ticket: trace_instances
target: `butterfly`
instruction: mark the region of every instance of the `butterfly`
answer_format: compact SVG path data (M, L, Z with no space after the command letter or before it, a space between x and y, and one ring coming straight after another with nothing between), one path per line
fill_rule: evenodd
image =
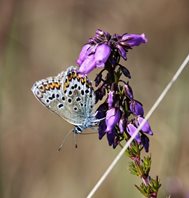
M72 131L76 134L82 133L84 129L89 128L95 127L99 124L100 120L96 118L97 111L96 113L94 113L95 97L95 93L91 82L86 75L83 75L78 72L76 67L70 66L67 70L60 73L54 77L49 77L35 82L31 90L36 98L46 107L51 111L55 113L73 125L74 125L74 129Z

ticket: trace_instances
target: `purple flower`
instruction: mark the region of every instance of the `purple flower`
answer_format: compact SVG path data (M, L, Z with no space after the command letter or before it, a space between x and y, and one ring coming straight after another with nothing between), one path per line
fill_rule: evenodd
M127 60L127 55L128 49L131 49L132 47L140 45L141 43L145 43L148 41L147 40L144 34L138 35L140 34L125 34L121 35L117 34L111 35L107 32L98 29L96 32L95 36L89 39L88 43L84 45L77 60L78 65L80 66L79 71L79 72L83 74L87 74L89 73L94 69L100 67L104 67L108 60L108 63L114 65L114 66L118 64L120 57L120 55L123 59ZM130 74L128 70L123 68L122 66L123 74L130 78Z
M119 125L120 133L124 133L124 132L126 128L126 120L123 118L121 118L119 122Z
M147 41L147 37L146 39L145 34L140 34L142 35L138 34L124 34L121 39L120 42L121 44L128 45L130 47L137 46L143 43L146 43Z
M127 55L128 49L130 49L135 46L137 46L143 43L146 43L147 41L147 40L144 34L138 35L140 34L124 34L121 36L117 36L118 43L117 41L115 44L116 48L117 48L120 55L124 60L127 60Z
M127 60L127 53L126 55L127 50L121 45L118 43L116 45L117 50L118 48L119 53L124 60Z
M141 130L142 132L150 135L153 135L153 133L149 124L148 121L146 121ZM140 116L137 117L137 123L136 121L137 128L143 121L145 119Z
M133 93L132 89L128 83L124 85L125 89L125 92L127 96L131 99L133 99Z
M132 123L130 123L128 124L126 129L130 136L132 136L137 129ZM141 142L141 138L139 134L140 133L138 133L135 138L135 139L139 144Z
M77 60L79 67L78 72L85 75L97 68L103 69L97 75L95 79L95 87L96 85L95 94L96 98L95 103L103 100L102 104L97 108L96 119L101 119L98 129L99 139L102 139L105 134L107 136L108 144L114 148L123 140L127 140L127 136L132 136L135 132L140 124L144 119L144 110L142 104L134 98L132 89L124 77L131 78L131 75L129 71L121 62L121 57L126 61L128 51L134 47L147 42L147 40L144 34L117 34L111 35L107 32L98 29L93 37L89 39L87 43L83 47ZM148 122L145 122L144 126L136 136L135 141L147 151L149 147L149 139L147 135L152 135L153 133Z
M114 148L118 145L119 141L119 137L117 135L115 127L114 127L117 122L119 122L119 118L120 110L111 109L107 111L108 116L107 116L106 120L102 120L99 124L98 130L99 138L100 139L102 139L105 134L106 134L108 142L108 144ZM104 104L102 104L98 110L100 113L101 109L102 111L106 109L106 105ZM107 124L109 125L107 128ZM99 114L98 117L99 119ZM102 116L101 114L100 117ZM108 128L109 126L109 130Z
M108 94L108 100L107 100L109 108L112 108L114 100L114 91L110 91Z
M115 108L112 108L108 110L106 114L106 118L105 120L107 128L106 127L106 132L112 131L112 130L114 127L119 121L121 117L121 111L119 109Z
M113 145L115 138L115 133L116 133L115 129L111 129L113 130L109 132L107 132L107 136L108 142L110 146Z
M88 51L90 47L90 44L87 44L83 46L78 59L77 60L78 65L81 65L88 55L89 54Z
M111 51L111 48L106 44L101 44L103 45L99 45L96 49L95 56L96 67L104 67L105 64L110 55Z
M137 102L139 101L132 100L130 103L130 110L134 115L138 115L143 116L144 115L144 111L141 103Z
M79 71L81 74L87 74L91 72L94 68L99 67L104 67L105 64L110 55L111 51L110 47L106 44L102 44L97 46L97 45L89 47L91 46L88 44L86 44L82 49L79 57L77 61L77 62L80 66Z
M87 56L87 57L83 62L80 67L78 71L82 74L87 74L91 72L95 67L95 59L93 54L89 56Z
M101 121L99 125L98 130L99 139L101 140L106 133L105 131L106 129L106 124L104 120L102 121Z
M141 136L141 142L146 152L150 151L149 150L149 139L146 135L142 133Z
M99 119L105 118L106 117L106 113L108 109L108 105L106 102L102 104L98 107L96 113L97 111L96 116L96 118Z

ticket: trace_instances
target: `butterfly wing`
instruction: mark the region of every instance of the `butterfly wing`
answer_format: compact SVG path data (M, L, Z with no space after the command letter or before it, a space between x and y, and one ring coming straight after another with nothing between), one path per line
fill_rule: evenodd
M87 76L83 76L79 74L75 68L71 65L66 71L59 74L55 77L50 77L39 81L34 84L32 88L32 91L38 100L45 106L63 118L70 123L74 125L82 126L86 119L86 118L91 116L93 108L95 101L95 95L91 83L88 79Z

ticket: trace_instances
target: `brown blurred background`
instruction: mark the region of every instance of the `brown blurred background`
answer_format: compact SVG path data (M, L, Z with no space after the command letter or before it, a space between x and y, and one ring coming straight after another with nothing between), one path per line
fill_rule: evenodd
M0 198L81 198L85 197L119 151L119 147L115 150L108 146L105 138L100 142L96 135L80 136L78 142L79 148L75 150L73 138L71 135L65 144L62 152L56 152L58 147L67 131L71 130L72 126L62 119L51 113L35 99L30 89L35 81L58 73L70 65L74 65L82 45L86 42L89 37L93 36L98 27L111 33L145 33L149 40L148 44L137 47L129 51L127 65L132 75L131 84L134 90L135 98L142 102L147 112L186 56L189 51L189 0L161 0L157 1L147 0L98 0L94 1L80 0L45 0L34 0L30 1L18 0L0 0L0 7ZM189 196L189 131L188 127L189 111L189 94L188 83L189 70L187 67L169 93L150 119L154 135L151 139L152 167L151 174L160 176L162 184L159 197L165 197L169 195L180 198ZM129 174L128 167L128 159L124 156L94 196L98 198L131 197L142 197L133 185L139 183L139 179ZM95 78L95 71L91 77Z

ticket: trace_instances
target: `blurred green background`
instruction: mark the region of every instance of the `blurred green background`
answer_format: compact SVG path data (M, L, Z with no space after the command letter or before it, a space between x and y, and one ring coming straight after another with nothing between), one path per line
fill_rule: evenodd
M35 81L46 77L55 75L70 65L75 64L82 45L86 42L88 38L94 35L97 28L100 28L111 33L145 33L148 38L148 43L129 51L128 60L126 64L132 75L130 83L134 91L135 98L142 102L147 112L186 56L189 50L189 0L183 0L121 0L117 1L109 0L98 0L94 1L80 0L34 0L30 1L18 0L0 0L0 7L0 198L80 198L85 197L119 151L119 147L115 150L108 146L105 138L100 142L96 135L80 136L78 142L79 147L75 150L73 136L69 137L61 153L56 151L66 133L74 127L47 110L35 99L30 89ZM189 78L189 70L187 67L169 93L150 119L154 135L151 139L152 168L151 172L152 176L159 175L162 185L159 197L165 197L171 194L171 197L181 198L189 196L189 131L188 127L189 111ZM98 198L131 197L143 197L138 193L133 184L139 184L139 179L129 174L128 167L129 158L123 157L94 196ZM94 79L96 75L94 71L90 79Z

